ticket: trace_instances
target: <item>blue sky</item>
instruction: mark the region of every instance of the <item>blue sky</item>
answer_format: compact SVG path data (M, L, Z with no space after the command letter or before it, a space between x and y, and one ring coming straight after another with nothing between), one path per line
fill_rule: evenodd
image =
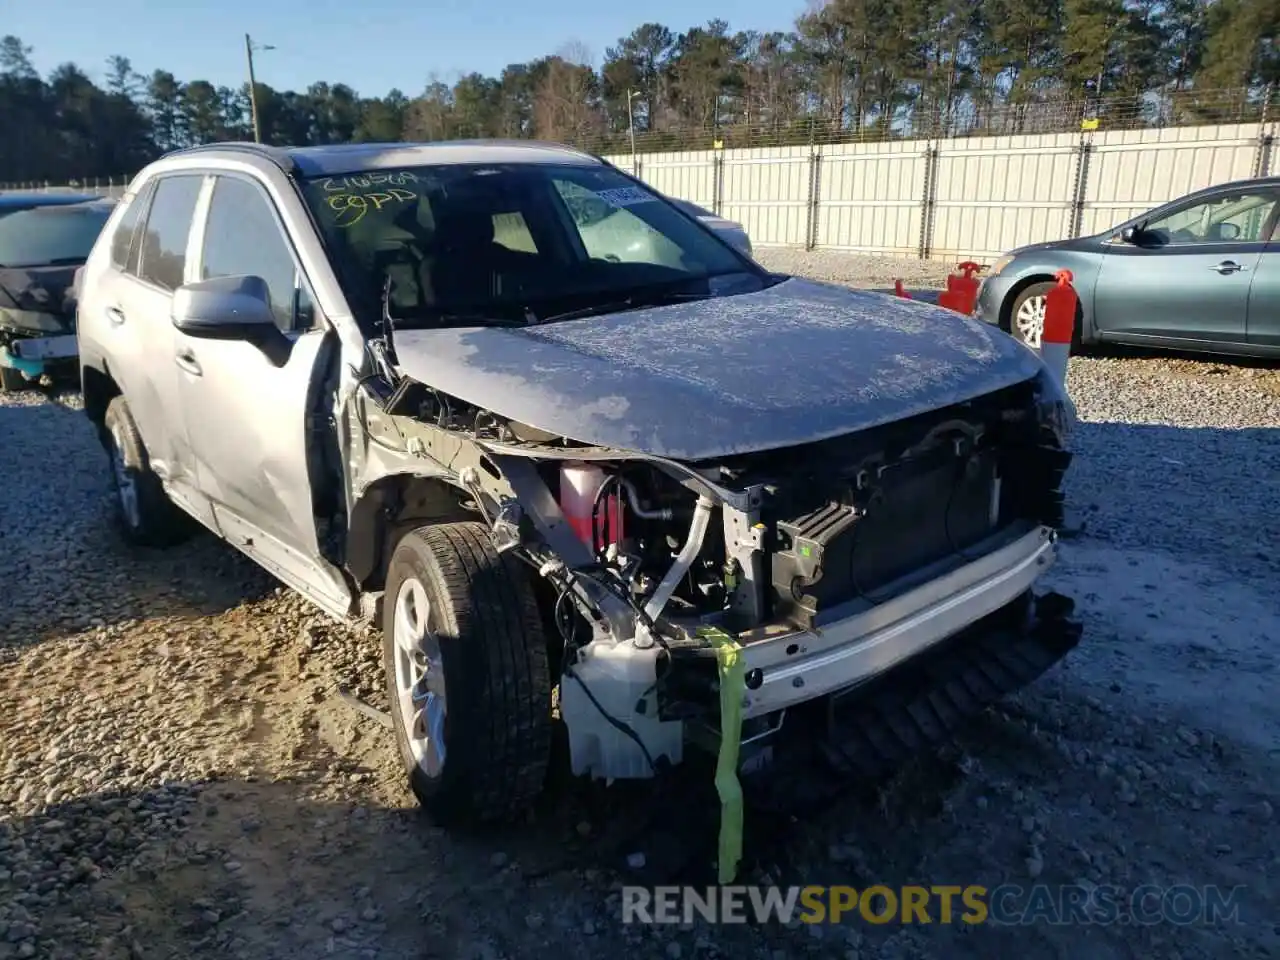
M610 4L605 0L491 0L487 3L462 0L364 0L221 0L196 3L131 0L7 0L0 33L13 33L34 48L33 61L43 75L61 62L74 61L96 81L104 79L106 58L114 53L129 57L137 71L148 74L157 68L170 70L181 80L203 78L218 84L236 85L245 81L244 32L277 49L258 53L255 65L259 81L280 89L302 89L315 80L347 82L363 95L382 95L395 86L410 95L420 92L433 72L448 82L471 69L495 75L506 65L557 51L573 40L585 45L598 65L607 47L645 20L664 23L676 32L726 14L732 29L790 29L805 0L734 0L653 0L637 5Z

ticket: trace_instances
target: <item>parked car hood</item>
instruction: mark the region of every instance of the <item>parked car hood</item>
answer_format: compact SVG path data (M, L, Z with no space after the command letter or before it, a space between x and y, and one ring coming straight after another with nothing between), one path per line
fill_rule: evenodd
M480 327L397 331L393 342L403 373L462 400L541 430L583 442L681 460L694 460L796 445L875 426L983 395L1034 376L1043 366L1037 356L1001 331L948 310L890 296L792 278L758 292L519 328Z
M1051 251L1085 251L1097 249L1098 236L1084 237L1034 243L1010 250L1005 256L1018 257L1038 252Z

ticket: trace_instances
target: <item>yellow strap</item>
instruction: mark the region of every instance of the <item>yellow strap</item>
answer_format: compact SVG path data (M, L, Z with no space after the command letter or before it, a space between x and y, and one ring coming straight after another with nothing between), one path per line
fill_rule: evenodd
M743 794L737 774L741 741L742 708L745 691L745 665L741 655L741 647L730 635L716 628L704 628L699 631L700 636L710 641L716 648L720 682L721 734L715 777L715 783L721 803L721 816L718 857L718 878L720 884L729 884L735 879L742 854L743 838Z

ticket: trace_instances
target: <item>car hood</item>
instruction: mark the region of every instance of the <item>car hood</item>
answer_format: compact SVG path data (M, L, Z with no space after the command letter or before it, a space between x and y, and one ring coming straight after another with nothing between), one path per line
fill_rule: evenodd
M583 442L681 460L693 460L796 445L875 426L969 399L1033 377L1043 366L1038 357L1006 334L951 311L899 298L792 278L758 292L520 328L477 327L396 331L394 341L398 365L405 374L467 402L541 430Z
M1083 251L1095 249L1098 238L1090 236L1077 238L1035 243L1010 250L1006 255L1013 257L1019 257L1035 253L1049 251Z

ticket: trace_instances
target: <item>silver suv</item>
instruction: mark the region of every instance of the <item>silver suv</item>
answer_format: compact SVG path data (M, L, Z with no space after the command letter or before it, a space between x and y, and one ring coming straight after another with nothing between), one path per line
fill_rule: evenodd
M777 744L824 745L857 769L870 769L946 734L955 722L1050 667L1079 637L1064 597L1032 598L1031 587L1054 557L1068 406L1037 357L999 330L928 305L770 273L672 202L602 160L558 146L494 142L277 148L228 143L170 153L131 184L83 269L78 331L85 406L111 457L123 534L136 543L163 547L205 526L341 621L379 623L395 735L415 794L441 821L518 815L543 788L560 728L573 773L607 779L649 776L704 746L764 772Z

